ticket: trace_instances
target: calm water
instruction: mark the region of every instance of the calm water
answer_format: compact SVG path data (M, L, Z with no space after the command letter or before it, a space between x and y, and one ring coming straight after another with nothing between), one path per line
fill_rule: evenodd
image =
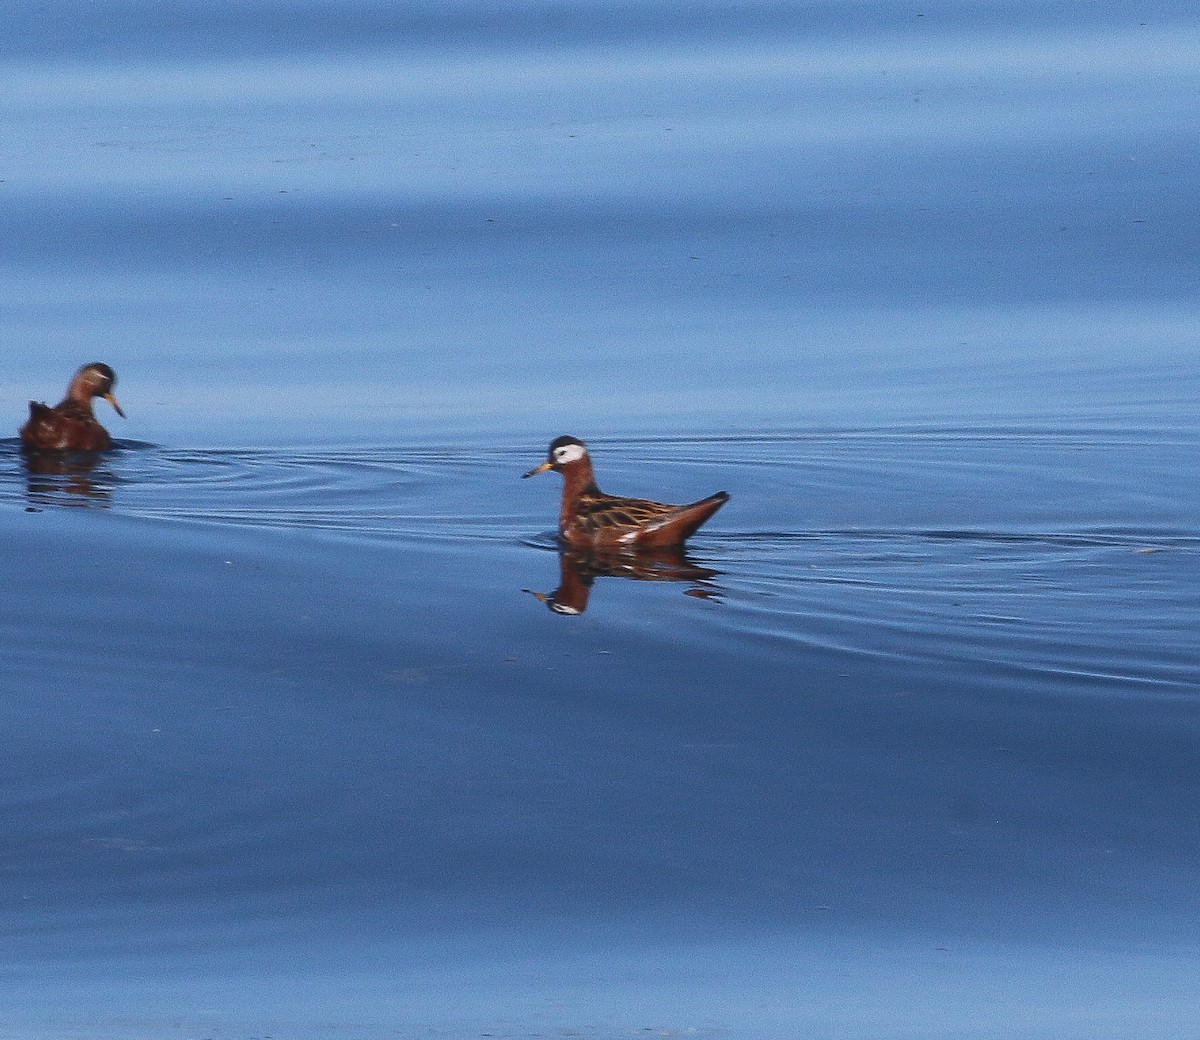
M0 412L9 416L0 454L4 754L0 782L0 1037L24 1040L727 1037L731 1040L1171 1040L1193 1036L1200 1013L1200 671L1196 653L1200 544L1195 148L1200 22L1187 5L601 2L201 0L10 2L0 98ZM564 431L589 440L605 490L685 501L724 488L732 500L679 558L600 562L556 551L557 476L518 480ZM121 445L103 458L31 463L14 438L29 398L56 400L74 366L109 361L128 417L101 416Z

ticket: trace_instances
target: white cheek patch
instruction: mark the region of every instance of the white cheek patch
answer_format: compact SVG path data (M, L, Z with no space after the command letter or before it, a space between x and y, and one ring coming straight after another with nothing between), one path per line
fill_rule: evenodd
M570 463L582 459L585 454L585 450L581 445L573 444L568 444L560 447L556 449L554 455L556 463L561 464Z

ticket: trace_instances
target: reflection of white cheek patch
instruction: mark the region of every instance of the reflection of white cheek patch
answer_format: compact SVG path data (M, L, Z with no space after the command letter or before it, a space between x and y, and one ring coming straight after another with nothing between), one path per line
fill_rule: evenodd
M566 445L557 449L555 453L555 459L557 463L562 464L577 461L583 457L585 453L583 447L579 445Z

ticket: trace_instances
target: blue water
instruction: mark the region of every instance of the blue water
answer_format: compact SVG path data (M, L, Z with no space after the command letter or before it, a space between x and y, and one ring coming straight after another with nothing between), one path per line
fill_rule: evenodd
M1195 1033L1200 825L1200 672L1195 651L1200 545L1195 137L1200 21L1188 5L603 2L422 4L319 0L13 3L7 6L0 122L0 415L0 552L4 755L0 776L0 1036L18 1039L545 1037L1169 1040ZM605 490L683 502L725 488L732 500L678 558L608 565L556 551L557 475L519 480L561 432L588 440ZM14 438L30 398L56 401L75 366L98 359L114 366L126 419L97 406L120 447L99 459L28 460Z

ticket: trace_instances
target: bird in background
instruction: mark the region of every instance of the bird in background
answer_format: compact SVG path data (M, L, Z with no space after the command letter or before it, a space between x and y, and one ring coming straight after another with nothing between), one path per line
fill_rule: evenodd
M125 417L113 392L116 382L116 375L111 367L103 363L92 363L83 366L74 374L63 400L53 407L34 401L30 401L30 417L19 433L21 441L29 449L47 452L86 452L107 450L113 446L112 437L94 416L93 398L100 397L109 402L120 416Z

